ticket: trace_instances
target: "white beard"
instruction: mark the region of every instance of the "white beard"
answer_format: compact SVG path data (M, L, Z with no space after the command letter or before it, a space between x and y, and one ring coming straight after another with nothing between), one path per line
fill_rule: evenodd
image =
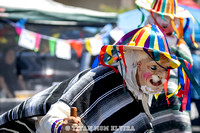
M161 90L156 91L152 89L152 88L145 85L140 87L142 88L141 89L143 92L144 93L149 95L154 94L160 94L161 92Z
M176 46L177 42L177 38L175 37L170 37L166 36L166 37L169 47L174 46Z

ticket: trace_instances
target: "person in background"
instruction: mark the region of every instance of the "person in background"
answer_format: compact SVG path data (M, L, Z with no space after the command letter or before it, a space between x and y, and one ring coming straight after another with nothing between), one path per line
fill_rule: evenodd
M158 0L153 0L150 2L147 0L136 0L137 6L141 7L149 11L150 13L145 22L145 24L156 24L161 30L165 36L167 40L170 50L171 54L173 54L186 60L192 65L193 61L190 49L189 48L183 39L183 22L184 18L192 18L192 15L186 10L178 6L177 1L165 0L166 1ZM184 112L179 111L181 105L178 97L176 96L178 87L178 69L173 69L170 74L169 85L167 89L167 93L170 94L175 93L175 95L171 96L169 99L170 104L168 105L166 101L164 89L156 101L155 97L153 100L154 101L151 110L155 119L152 121L155 132L192 132L191 124L190 119L190 115L188 111L182 111ZM176 26L179 25L179 31L177 32Z
M24 81L17 64L16 61L16 55L15 50L11 47L7 47L3 52L3 58L0 65L0 88L1 88L4 93L5 91L6 97L11 98L15 98L14 91L19 90L25 90L27 89Z

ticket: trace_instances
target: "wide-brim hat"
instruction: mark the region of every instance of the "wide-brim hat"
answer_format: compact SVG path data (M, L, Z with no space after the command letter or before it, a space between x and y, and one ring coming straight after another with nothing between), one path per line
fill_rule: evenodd
M192 18L193 20L193 17L189 11L179 6L178 7L178 3L177 0L136 0L135 2L137 6L141 7L149 11L163 15L169 16L170 18L174 19L174 17L177 18Z
M99 58L100 64L105 65L111 65L117 56L119 57L119 56L123 57L124 52L126 52L126 50L142 50L148 53L153 53L148 55L150 56L153 55L152 58L156 61L160 60L159 59L159 54L162 54L168 58L170 62L170 66L169 67L173 68L177 68L180 64L180 63L176 57L171 55L169 49L166 39L163 34L157 26L153 24L149 24L142 28L139 28L130 32L126 34L117 42L113 45L107 45L103 46L99 55ZM106 52L107 54L108 55L104 56Z

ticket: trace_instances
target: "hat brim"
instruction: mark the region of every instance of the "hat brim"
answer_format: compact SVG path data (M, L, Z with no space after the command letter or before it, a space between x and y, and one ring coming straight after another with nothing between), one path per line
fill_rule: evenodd
M169 67L170 66L172 68L178 68L180 66L180 62L177 60L172 58L170 54L168 52L164 52L158 51L160 55L161 54L162 54L169 59L170 63ZM125 52L127 50L144 50L145 48L144 47L134 46L123 45L123 51ZM153 49L148 48L148 50L147 48L148 52L152 52L155 50ZM116 49L119 50L119 47L117 47L121 45L115 45ZM113 45L110 45L111 48L113 48Z
M187 10L179 6L178 7L176 12L177 13L173 15L168 13L163 13L152 9L151 7L151 3L154 1L150 0L146 1L148 0L136 0L136 5L138 5L138 6L143 8L149 11L151 10L152 12L168 16L173 19L175 18L173 17L178 18L193 18L192 14Z

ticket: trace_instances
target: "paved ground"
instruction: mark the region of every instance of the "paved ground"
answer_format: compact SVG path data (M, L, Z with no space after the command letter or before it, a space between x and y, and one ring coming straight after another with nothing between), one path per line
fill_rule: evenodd
M196 106L194 103L191 103L191 114L190 112L191 116L192 129L193 133L200 133L200 114L199 116L200 112L197 111Z

